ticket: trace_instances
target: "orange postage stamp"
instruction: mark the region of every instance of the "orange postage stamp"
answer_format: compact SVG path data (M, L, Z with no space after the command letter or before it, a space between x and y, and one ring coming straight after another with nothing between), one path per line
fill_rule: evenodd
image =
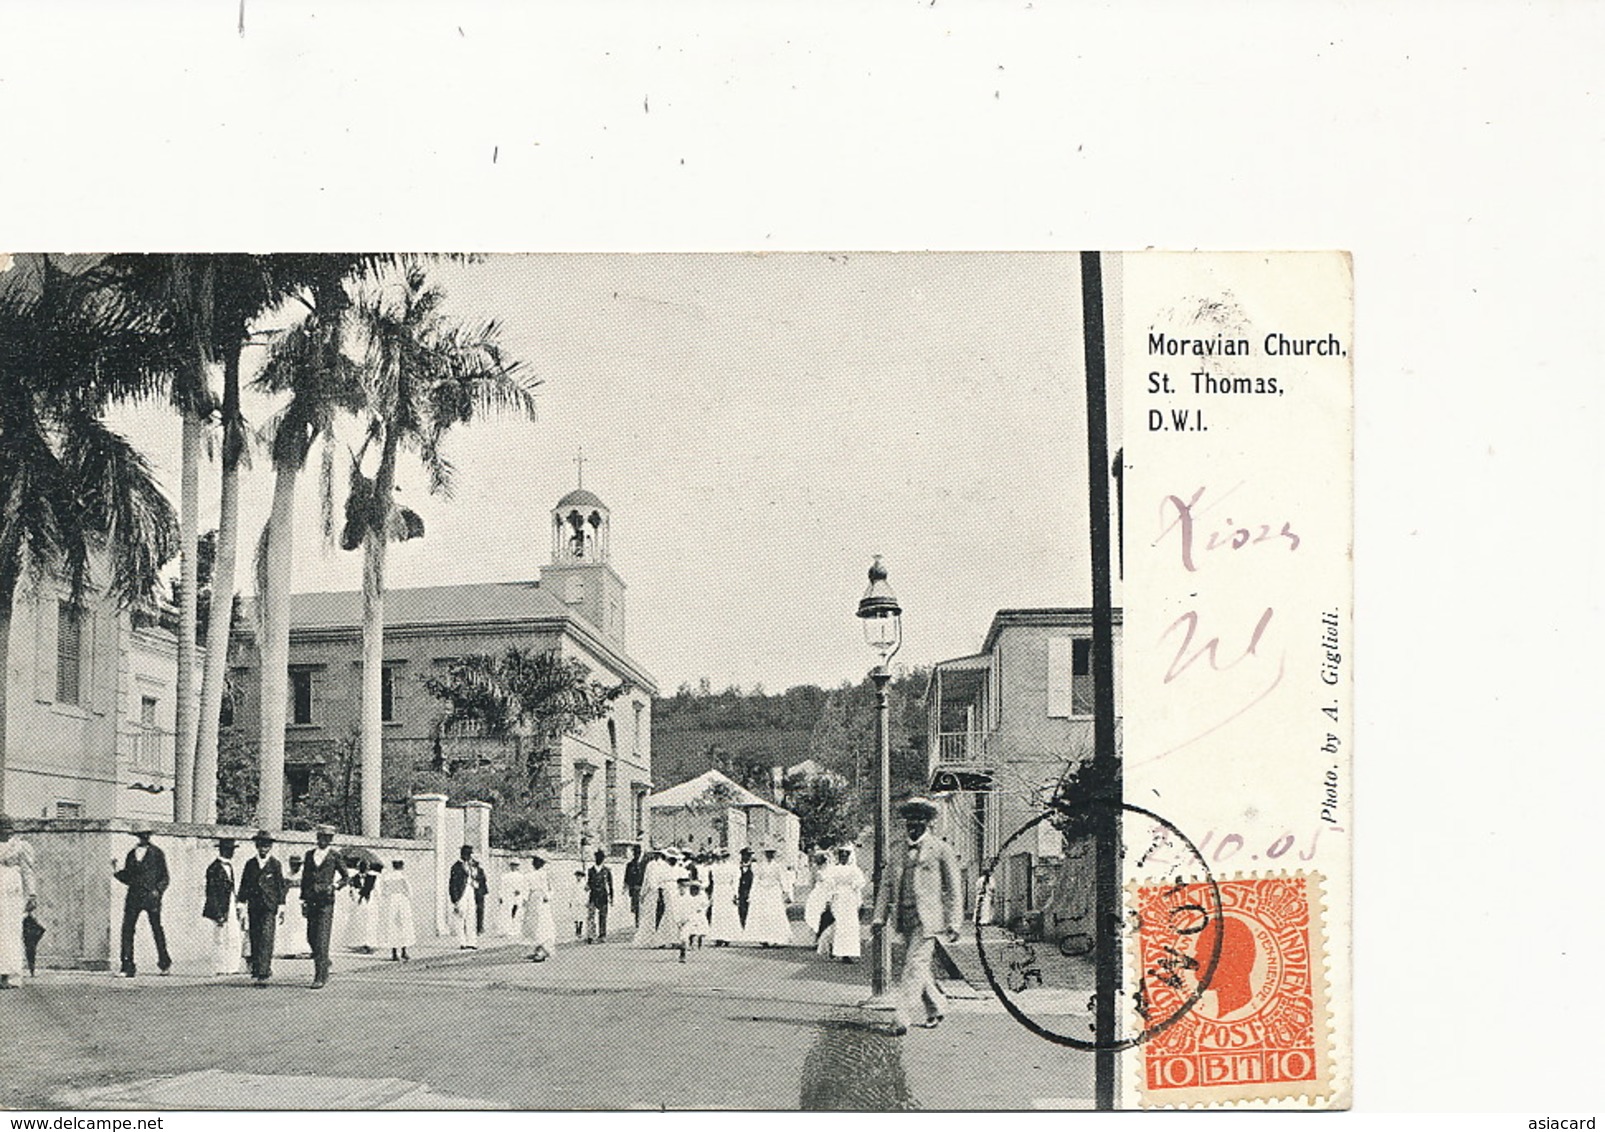
M1141 969L1137 1000L1139 1012L1176 1018L1144 1045L1142 1099L1151 1106L1268 1099L1326 1098L1330 1093L1327 1050L1329 1039L1323 992L1325 978L1318 875L1296 874L1143 885L1136 890ZM1180 1005L1196 997L1190 1011Z

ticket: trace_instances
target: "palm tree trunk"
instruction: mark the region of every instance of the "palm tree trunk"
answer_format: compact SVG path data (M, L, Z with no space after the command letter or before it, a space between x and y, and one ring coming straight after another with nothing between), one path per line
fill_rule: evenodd
M387 430L374 485L373 506L364 539L364 603L361 707L362 833L366 836L380 836L382 815L383 732L382 693L384 650L384 576L399 434L393 426Z
M257 596L262 604L260 662L259 795L257 818L259 826L268 830L283 827L285 732L288 697L289 639L293 558L293 527L295 496L300 468L290 465L277 467L266 550L263 592Z
M6 814L5 786L7 773L6 733L10 691L9 646L11 635L12 607L15 588L14 583L4 587L4 592L0 594L0 817Z
M239 469L244 451L243 423L240 417L239 369L242 333L232 339L224 360L222 465L219 520L201 698L195 766L195 786L192 820L210 825L216 821L219 728L231 633L238 537Z
M364 576L363 660L361 674L361 828L364 836L380 836L382 804L382 680L384 653L384 572L387 543L386 533L369 529L364 540Z
M192 818L195 778L194 767L197 733L195 685L196 646L198 622L197 592L198 588L199 468L203 425L196 407L191 403L182 408L180 511L180 538L181 572L179 602L179 629L177 651L174 821L187 822Z

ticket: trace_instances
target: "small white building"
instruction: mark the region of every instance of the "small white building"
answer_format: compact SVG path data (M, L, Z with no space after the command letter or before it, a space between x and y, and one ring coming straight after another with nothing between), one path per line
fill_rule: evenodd
M693 853L727 848L733 851L749 847L757 851L771 847L777 849L781 862L793 868L800 841L800 821L793 813L743 787L714 768L702 774L654 794L649 797L654 845L661 846L675 845Z

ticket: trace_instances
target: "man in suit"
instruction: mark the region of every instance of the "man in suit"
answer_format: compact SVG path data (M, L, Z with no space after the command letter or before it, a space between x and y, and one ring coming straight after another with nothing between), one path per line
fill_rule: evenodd
M316 847L305 855L303 864L301 887L302 908L307 924L307 936L314 960L314 978L311 989L320 989L326 985L330 970L330 950L337 892L350 882L349 874L339 852L332 848L335 832L332 826L320 825L316 827Z
M640 902L645 873L646 864L642 856L640 844L631 845L631 857L625 867L623 881L630 900L632 916L638 928L640 921Z
M235 839L224 837L217 841L218 855L208 866L204 876L205 897L201 916L213 926L212 969L215 975L238 973L241 957L240 936L241 916L235 906L236 879L232 860L236 846Z
M241 875L235 901L245 909L250 943L251 972L255 985L264 986L270 977L277 923L283 917L282 908L288 888L282 866L277 858L271 855L274 839L271 834L264 830L255 834L256 855L245 863Z
M740 853L740 868L736 899L738 914L741 926L745 931L750 905L751 893L754 880L753 853L751 849L744 847Z
M483 872L475 858L472 846L462 845L458 862L453 863L448 880L448 895L450 900L455 931L459 942L459 949L477 949L478 927L478 914L477 903L481 886L488 888Z
M473 887L475 910L475 923L476 937L485 934L485 910L488 893L488 875L480 862L475 859L472 863L475 874L473 878Z
M911 798L898 808L907 832L906 842L893 852L885 867L873 919L874 925L884 927L890 922L907 946L895 1010L894 1034L905 1034L910 1023L932 1029L943 1019L944 998L931 972L937 939L956 942L962 917L962 880L956 855L950 845L928 832L938 808L926 798ZM923 1007L924 1021L911 1022L916 1009Z
M586 942L605 942L609 908L614 898L614 887L612 873L605 863L605 851L598 849L594 855L594 863L587 872L587 915Z
M151 843L151 827L140 822L131 831L138 841L126 858L122 867L114 872L113 876L127 887L121 930L121 974L126 977L135 976L134 934L138 918L143 913L147 918L157 951L159 972L165 975L170 971L172 964L161 919L162 898L170 879L163 851Z

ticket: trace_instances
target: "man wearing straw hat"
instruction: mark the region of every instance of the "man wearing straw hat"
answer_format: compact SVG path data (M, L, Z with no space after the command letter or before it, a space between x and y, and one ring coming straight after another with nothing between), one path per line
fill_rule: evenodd
M267 830L261 830L253 838L256 854L243 866L235 900L245 908L250 951L251 972L255 985L263 987L270 978L277 922L282 916L282 908L288 889L282 865L272 854L274 838Z
M340 853L332 848L335 832L332 826L320 825L316 827L316 847L305 855L302 874L301 895L303 912L306 920L308 941L312 951L314 966L312 989L320 989L326 985L330 969L330 949L337 891L349 884L349 875Z
M929 799L918 797L905 801L897 810L905 823L907 838L900 851L894 849L885 871L886 882L877 897L874 924L891 926L904 938L907 947L895 1009L894 1034L905 1034L910 1024L933 1029L943 1018L944 997L931 972L938 938L956 943L962 918L962 882L956 854L948 844L927 831L938 810ZM912 1022L915 1010L922 1010L924 1021Z
M135 974L135 930L140 914L146 915L157 951L158 967L161 974L166 975L172 966L161 916L163 896L170 882L169 870L162 850L151 843L152 829L148 823L136 822L130 831L137 841L126 857L121 868L115 868L114 877L126 886L120 941L121 975L132 978Z

